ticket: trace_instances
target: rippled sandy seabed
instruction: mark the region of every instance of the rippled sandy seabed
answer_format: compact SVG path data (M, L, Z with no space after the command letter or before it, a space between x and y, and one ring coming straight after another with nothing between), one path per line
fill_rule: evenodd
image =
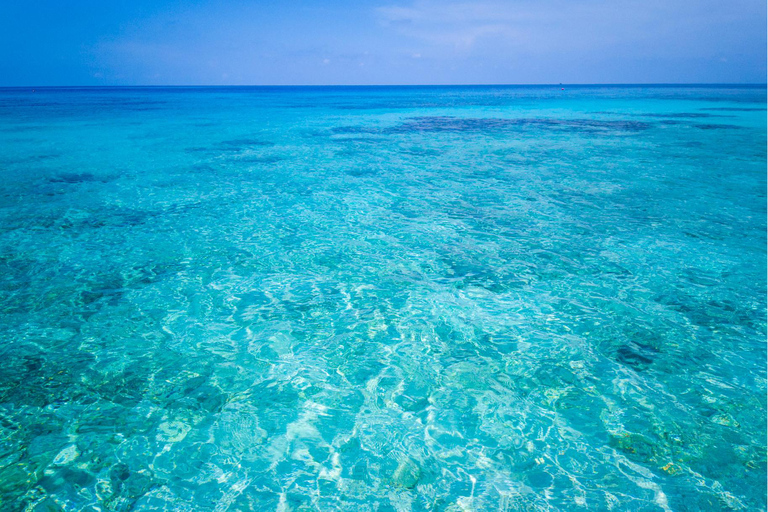
M766 510L766 88L762 87L588 87L308 88L0 90L0 510L328 511Z

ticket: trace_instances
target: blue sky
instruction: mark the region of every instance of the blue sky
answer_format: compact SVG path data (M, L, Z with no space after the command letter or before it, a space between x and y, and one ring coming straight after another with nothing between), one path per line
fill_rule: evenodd
M363 84L594 83L766 82L766 0L480 0L476 1L386 0L376 2L331 0L294 2L221 0L176 1L162 0L104 1L87 0L53 1L5 0L0 8L0 85L118 85Z

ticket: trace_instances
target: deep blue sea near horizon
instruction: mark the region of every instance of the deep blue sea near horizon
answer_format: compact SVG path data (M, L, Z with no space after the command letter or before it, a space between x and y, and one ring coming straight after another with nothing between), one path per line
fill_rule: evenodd
M766 86L481 87L0 89L0 510L7 511L309 511L681 511L766 510Z

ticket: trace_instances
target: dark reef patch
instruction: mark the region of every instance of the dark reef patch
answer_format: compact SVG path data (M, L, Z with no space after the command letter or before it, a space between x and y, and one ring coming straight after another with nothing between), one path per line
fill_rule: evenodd
M695 124L691 126L704 130L717 130L721 129L724 130L737 129L742 129L742 127L737 125L725 124Z
M247 156L235 158L232 159L233 162L240 163L265 164L273 164L285 160L285 158L280 156L273 155L257 156Z
M520 119L486 118L459 118L443 116L423 117L413 118L393 129L394 133L422 132L426 131L433 132L454 132L489 131L508 128L525 127L560 128L586 130L586 131L605 130L635 131L645 129L649 127L647 123L628 121L606 121L582 119L563 120L557 119L524 118Z
M703 108L700 110L714 111L737 112L753 112L764 111L768 110L766 107L710 107L708 108Z
M222 141L219 146L230 147L251 147L256 146L267 147L274 146L274 143L257 139L234 139L232 140Z
M682 113L651 113L639 114L640 116L645 117L668 118L689 118L693 119L698 118L723 117L732 117L714 114L704 113L688 113L684 112Z
M449 116L427 116L410 118L403 123L392 127L380 128L362 127L356 126L336 127L332 131L338 134L348 133L353 134L394 134L428 132L479 132L532 127L586 131L593 132L613 130L634 132L650 128L650 123L635 121L614 121L581 119L517 118L519 119L488 118L461 118Z
M616 355L616 359L623 364L627 365L638 371L642 371L648 368L654 361L652 353L657 351L650 350L646 347L643 347L636 343L628 343L630 344L620 346L617 350Z
M364 168L358 168L348 171L347 174L354 177L370 177L378 174L378 169L368 167Z
M117 207L103 207L102 209L89 211L88 214L82 217L66 217L51 219L46 219L39 222L39 227L54 228L78 233L84 230L93 229L121 227L126 227L130 228L142 225L150 221L157 216L157 212Z
M402 149L401 148L400 153L401 153L413 156L423 156L427 157L432 156L438 156L444 153L439 150L435 149L415 147L410 148Z
M98 176L91 173L64 173L48 178L49 183L79 184L82 183L105 183L111 180L110 178Z
M332 139L336 142L354 144L379 144L385 141L385 139L381 137L363 136L353 136L349 137L335 137Z
M8 165L12 165L33 163L42 162L59 158L64 154L60 153L50 153L48 154L35 154L18 157L7 157L0 155L0 163Z

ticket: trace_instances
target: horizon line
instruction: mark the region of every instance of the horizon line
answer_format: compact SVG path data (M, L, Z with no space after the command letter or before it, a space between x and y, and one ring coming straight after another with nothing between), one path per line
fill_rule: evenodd
M287 88L307 88L312 87L323 88L346 87L368 88L381 87L517 87L554 87L617 86L659 86L663 87L678 86L733 86L768 87L768 83L752 82L632 82L623 83L618 82L594 83L582 82L584 83L475 83L459 84L455 83L435 84L191 84L138 84L130 85L126 84L118 85L0 85L0 89L31 89L102 88L274 88L278 87Z

